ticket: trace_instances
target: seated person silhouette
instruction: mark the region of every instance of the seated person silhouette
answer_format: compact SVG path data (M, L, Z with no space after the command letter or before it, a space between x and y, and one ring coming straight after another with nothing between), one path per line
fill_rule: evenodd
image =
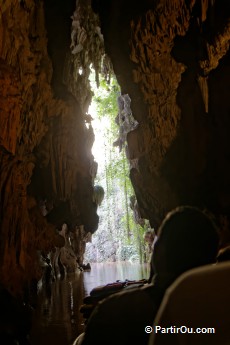
M145 286L128 291L117 293L107 298L98 304L91 316L86 326L85 333L81 334L74 343L74 345L93 345L97 344L104 345L120 345L147 344L149 339L149 334L145 332L145 327L152 324L165 292L165 291L176 278L184 272L192 268L208 264L215 262L218 248L218 237L216 229L211 220L203 213L197 209L187 206L183 206L176 209L167 215L158 232L158 238L155 245L153 254L154 274L152 283Z
M229 294L230 278L230 262L214 265L210 265L190 270L180 276L167 290L153 325L153 332L150 340L149 345L188 345L192 344L201 345L230 345L230 339L229 329L230 321L230 298ZM165 331L171 326L173 326L171 330Z

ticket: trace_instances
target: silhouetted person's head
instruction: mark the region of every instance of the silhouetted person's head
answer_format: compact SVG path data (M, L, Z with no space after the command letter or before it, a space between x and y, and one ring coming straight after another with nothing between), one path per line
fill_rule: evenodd
M189 269L215 262L218 249L218 244L219 240L216 227L209 217L199 210L193 207L185 206L177 208L168 214L161 225L158 234L158 239L154 247L153 260L154 268L157 275L166 277L166 281L172 281L182 273Z

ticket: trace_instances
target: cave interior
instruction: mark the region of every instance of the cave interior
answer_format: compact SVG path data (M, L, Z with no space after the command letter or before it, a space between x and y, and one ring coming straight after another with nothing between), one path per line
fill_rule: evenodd
M122 0L4 0L0 6L0 189L1 193L0 208L0 285L17 299L24 298L42 275L38 253L48 253L63 246L63 238L59 235L64 223L74 234L76 256L82 261L85 241L98 227L97 205L93 202L94 186L97 165L92 154L93 134L86 125L88 110L92 97L89 81L90 67L95 70L97 79L100 72L106 77L115 74L123 95L128 94L131 99L132 114L138 125L126 134L126 153L130 168L130 177L135 193L140 217L148 220L153 228L157 229L168 212L179 205L191 205L207 211L215 219L221 230L221 247L230 243L229 217L230 213L230 108L229 104L230 76L229 42L230 38L230 0L209 1L205 0L144 0L140 1Z

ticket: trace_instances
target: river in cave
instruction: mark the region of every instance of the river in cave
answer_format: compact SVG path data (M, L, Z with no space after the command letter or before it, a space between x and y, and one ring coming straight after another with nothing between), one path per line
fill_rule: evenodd
M58 279L53 283L51 287L41 287L39 291L38 301L38 305L35 312L30 337L31 345L48 345L52 344L59 345L70 345L73 341L84 329L84 320L79 310L84 297L87 296L94 287L117 281L126 279L133 280L148 278L149 272L149 268L148 264L142 264L126 262L119 263L95 263L91 265L91 271L73 273L65 276L64 279Z

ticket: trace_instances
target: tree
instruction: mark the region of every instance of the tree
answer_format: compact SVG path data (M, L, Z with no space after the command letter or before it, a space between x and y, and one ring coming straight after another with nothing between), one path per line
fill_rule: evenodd
M124 149L120 152L113 144L119 136L119 128L115 120L118 113L118 108L117 99L120 94L120 88L114 76L112 76L109 85L100 77L100 88L97 88L92 82L92 86L94 94L91 107L89 111L93 112L95 139L100 141L100 147L93 148L93 153L99 164L98 174L95 183L101 185L105 190L105 198L98 211L100 219L99 228L93 236L91 245L87 246L86 256L86 260L91 261L102 261L133 260L142 262L143 256L143 229L135 223L129 205L129 198L134 193L129 176L129 168ZM97 154L100 150L100 155Z

